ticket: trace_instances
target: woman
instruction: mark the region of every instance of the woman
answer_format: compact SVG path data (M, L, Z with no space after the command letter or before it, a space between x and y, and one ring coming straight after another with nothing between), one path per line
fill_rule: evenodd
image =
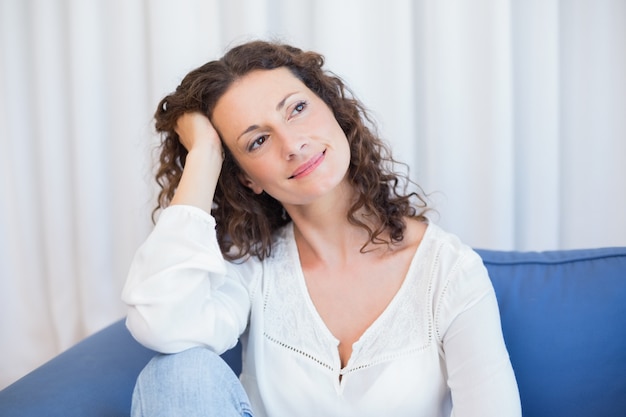
M352 97L340 79L324 70L321 55L276 43L256 41L233 48L222 59L208 63L188 74L174 93L164 98L156 111L156 128L163 136L157 182L162 186L158 209L162 209L156 227L135 257L122 297L130 307L126 325L138 341L162 354L151 361L138 378L133 400L133 415L288 416L520 416L518 389L502 337L496 298L479 256L453 236L427 221L425 200L419 193L406 191L407 179L390 170L394 161L374 131L362 105ZM243 370L239 380L218 356L240 340L243 347Z

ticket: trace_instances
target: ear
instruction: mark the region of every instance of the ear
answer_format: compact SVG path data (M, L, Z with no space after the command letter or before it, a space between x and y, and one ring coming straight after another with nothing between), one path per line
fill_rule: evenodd
M256 194L260 194L263 192L263 188L258 185L250 178L245 174L240 172L239 177L239 181L246 187L250 189Z

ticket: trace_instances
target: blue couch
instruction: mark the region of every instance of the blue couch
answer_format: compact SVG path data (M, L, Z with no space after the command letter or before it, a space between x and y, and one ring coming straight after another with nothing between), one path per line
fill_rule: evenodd
M524 417L607 417L626 416L626 248L603 248L597 249L531 253L496 251L479 251L488 269L495 288L500 306L504 334L518 382ZM121 320L79 343L0 392L0 417L45 416L49 417L98 416L107 417L128 416L132 390L136 376L154 353L137 344L128 333ZM236 348L225 355L232 367L239 373L239 353Z

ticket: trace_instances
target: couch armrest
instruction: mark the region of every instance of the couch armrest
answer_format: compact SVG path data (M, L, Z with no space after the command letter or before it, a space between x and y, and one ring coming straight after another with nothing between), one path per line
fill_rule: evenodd
M130 413L131 398L137 376L155 353L136 342L125 327L124 320L119 320L106 328L85 339L9 386L0 392L0 417L128 417ZM238 376L241 372L241 345L237 343L236 347L224 353L222 357Z
M132 390L137 376L146 363L154 356L154 352L143 347L135 341L125 327L123 320L121 320L87 338L9 386L0 392L0 415L4 417L27 417L31 416L66 417L104 416L111 417L129 415Z

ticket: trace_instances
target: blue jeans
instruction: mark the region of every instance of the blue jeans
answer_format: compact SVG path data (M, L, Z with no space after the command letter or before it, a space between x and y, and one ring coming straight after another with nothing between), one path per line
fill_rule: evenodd
M131 413L132 417L167 417L171 416L200 417L249 417L253 416L247 395L235 374L221 357L208 349L202 348L194 348L175 354L155 356L140 373L133 394Z

